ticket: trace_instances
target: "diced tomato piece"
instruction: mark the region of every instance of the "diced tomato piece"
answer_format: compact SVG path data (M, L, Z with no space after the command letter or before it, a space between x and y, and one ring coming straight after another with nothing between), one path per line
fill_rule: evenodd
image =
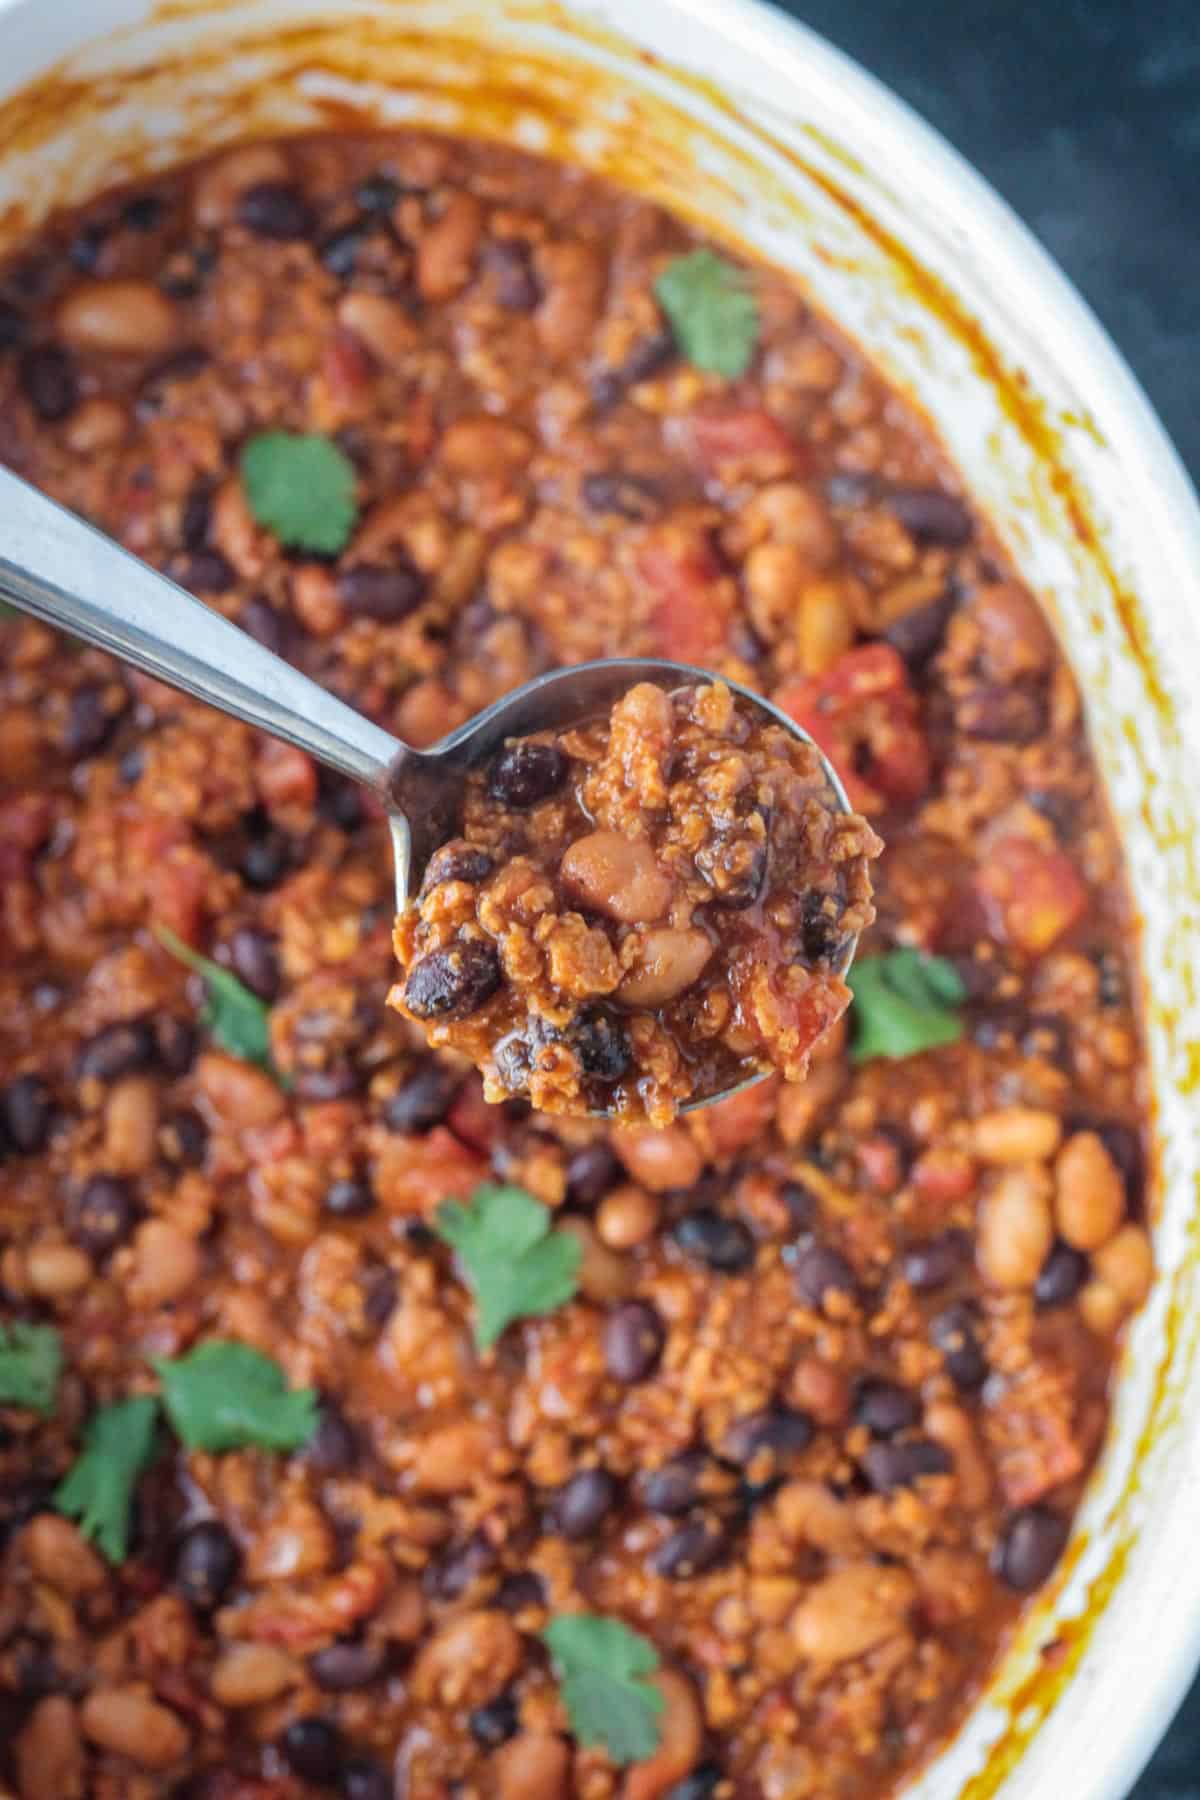
M693 412L682 424L681 435L685 450L705 475L728 483L750 478L767 479L786 472L792 472L808 461L803 448L774 416L761 407L722 407Z
M637 550L636 570L655 598L653 624L660 652L669 659L705 666L721 653L726 644L729 601L717 591L723 575L713 550L703 535L696 532L649 536Z
M1053 1489L1079 1476L1085 1460L1075 1425L1077 1402L1075 1377L1064 1365L1037 1358L1015 1377L982 1413L983 1427L1005 1501L1013 1508L1035 1504Z
M328 340L322 356L321 369L332 396L343 403L353 405L369 393L373 374L373 365L369 354L361 340L351 332L338 329Z
M256 785L262 803L268 812L280 811L286 808L310 809L316 805L318 782L316 766L311 757L297 747L272 739L262 741L257 753L255 768Z
M489 1162L469 1148L445 1126L437 1126L424 1137L394 1136L382 1141L372 1169L373 1185L383 1208L390 1214L431 1218L443 1200L466 1198L486 1175Z
M745 1148L767 1129L773 1119L780 1083L778 1077L769 1077L705 1109L701 1116L716 1156L732 1155Z
M53 810L50 798L47 794L25 793L12 795L0 807L0 885L26 878L30 872L34 855L46 842L51 830Z
M150 866L146 872L146 899L150 923L166 928L188 944L197 945L207 908L206 902L215 867L208 855L184 843L171 851L164 860Z
M482 1083L478 1076L472 1075L464 1083L455 1098L446 1121L454 1136L473 1150L488 1153L499 1137L504 1123L503 1108L485 1101Z
M996 937L1034 956L1045 952L1079 921L1087 909L1087 890L1071 858L1059 848L1046 849L1028 839L1013 834L989 846L975 881L988 927Z
M784 683L774 696L776 704L807 731L841 776L852 805L861 812L872 813L917 800L927 790L931 776L930 751L919 718L919 705L902 658L890 645L876 643L850 649L824 675L798 678Z

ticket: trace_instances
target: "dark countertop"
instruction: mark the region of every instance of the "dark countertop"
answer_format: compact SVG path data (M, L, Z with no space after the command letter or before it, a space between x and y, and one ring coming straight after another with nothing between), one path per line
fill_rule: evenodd
M787 9L882 78L965 154L1024 218L1087 298L1135 371L1200 486L1200 0L1057 0L858 0L780 0ZM1200 1800L1200 1685L1198 1681L1131 1800Z

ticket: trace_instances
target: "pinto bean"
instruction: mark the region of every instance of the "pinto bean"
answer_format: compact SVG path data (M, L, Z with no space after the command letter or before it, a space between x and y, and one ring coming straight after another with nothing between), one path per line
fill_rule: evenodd
M916 1585L907 1571L897 1567L882 1567L866 1561L849 1563L831 1572L811 1588L790 1622L796 1648L804 1658L820 1666L832 1666L860 1656L904 1632L916 1594Z
M460 1614L444 1623L419 1653L411 1676L411 1691L420 1703L435 1702L454 1709L482 1705L508 1686L519 1669L523 1653L519 1632L504 1612L484 1609Z
M606 1302L625 1298L632 1290L635 1272L631 1262L608 1248L600 1241L587 1220L571 1216L562 1220L558 1229L576 1238L583 1251L577 1275L578 1288L588 1298L598 1302Z
M72 1523L51 1513L43 1513L34 1518L22 1533L21 1546L30 1567L38 1578L58 1593L74 1599L102 1591L108 1586L108 1572L102 1559Z
M190 1735L176 1714L153 1699L148 1689L130 1687L103 1687L93 1690L83 1702L80 1717L84 1736L103 1750L126 1758L143 1769L163 1770L177 1762L187 1753Z
M81 1740L76 1708L67 1698L52 1694L38 1703L15 1741L17 1789L22 1800L84 1800L86 1775L84 1746Z
M87 456L112 447L122 441L128 428L128 416L124 407L116 400L101 396L92 396L79 406L66 424L63 435L68 448L76 455Z
M1146 1232L1139 1225L1127 1224L1092 1254L1093 1274L1118 1295L1128 1311L1140 1306L1149 1293L1154 1277L1153 1251Z
M1096 1132L1085 1131L1072 1134L1058 1157L1055 1168L1055 1215L1061 1237L1074 1249L1093 1252L1112 1238L1125 1218L1125 1187L1119 1168Z
M26 1276L30 1291L39 1298L49 1300L64 1299L86 1287L93 1277L93 1261L83 1250L71 1244L34 1244L26 1254Z
M420 343L420 335L406 309L397 300L362 290L353 290L342 297L337 310L338 323L357 337L384 368L400 369Z
M551 357L567 357L588 348L604 299L605 262L596 249L578 241L538 245L535 254L536 273L544 294L533 318L543 347Z
M1037 1167L1021 1166L1007 1170L981 1201L977 1231L977 1254L980 1271L990 1284L1001 1289L1031 1289L1054 1242L1054 1225L1050 1204L1048 1180Z
M698 1181L703 1169L703 1159L697 1145L684 1126L676 1124L663 1128L635 1127L613 1134L613 1147L631 1178L654 1194L690 1187Z
M196 1065L196 1081L200 1092L222 1124L235 1130L271 1124L281 1117L286 1109L285 1096L268 1074L249 1063L221 1052L209 1051L200 1056Z
M800 667L809 676L823 675L833 668L843 654L852 647L855 637L855 623L842 585L832 580L806 582L798 597L797 640L800 654Z
M295 1658L273 1645L247 1642L232 1645L221 1654L213 1668L209 1683L212 1696L219 1705L233 1709L256 1706L271 1701L301 1682L304 1672Z
M521 469L529 460L533 450L532 439L519 427L484 414L458 419L448 427L441 440L440 453L443 464L456 475L470 478L503 477Z
M586 907L625 923L650 923L662 917L670 905L674 887L659 868L650 845L629 840L617 831L598 830L576 840L566 851L559 866L565 888Z
M643 933L638 944L637 960L617 988L617 999L629 1005L651 1007L660 1006L673 999L697 981L713 955L713 945L706 933L698 928L680 929L661 927Z
M95 353L151 356L164 354L176 344L180 317L170 299L153 284L135 278L85 282L70 292L57 309L56 326L60 338L75 351Z
M652 1756L630 1767L621 1790L621 1800L658 1800L676 1783L683 1779L699 1759L703 1747L704 1723L697 1695L690 1681L678 1670L664 1666L651 1679L666 1703L658 1718L659 1746Z
M419 1491L444 1495L463 1492L471 1488L488 1464L496 1446L494 1432L482 1421L467 1419L437 1429L420 1441L412 1470L413 1484Z
M133 1075L116 1082L106 1098L104 1109L105 1163L107 1169L119 1175L139 1174L149 1169L156 1160L158 1124L158 1089L148 1077Z
M146 1219L138 1228L133 1241L134 1268L127 1285L128 1299L133 1306L149 1310L180 1298L194 1285L200 1274L202 1263L201 1252L196 1240L166 1219Z
M1061 1120L1054 1114L1045 1110L1023 1107L1009 1107L981 1115L974 1123L972 1137L974 1152L984 1163L1009 1164L1047 1160L1057 1150L1062 1136Z
M461 291L471 277L484 222L483 209L477 197L460 189L451 196L439 217L426 229L417 247L416 266L416 283L422 298L432 301L448 300Z
M609 1248L616 1251L628 1250L652 1237L658 1225L659 1209L657 1201L642 1188L633 1184L625 1184L613 1190L600 1201L596 1216L596 1228L601 1241Z

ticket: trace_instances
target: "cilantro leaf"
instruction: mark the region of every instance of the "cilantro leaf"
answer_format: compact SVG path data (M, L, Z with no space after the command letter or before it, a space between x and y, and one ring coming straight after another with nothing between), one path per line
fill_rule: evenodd
M744 271L707 248L672 260L657 278L654 291L681 351L699 369L730 378L743 376L753 359L759 327L758 307Z
M191 948L166 927L157 925L154 933L167 951L203 976L209 1000L202 1018L217 1045L234 1056L270 1069L269 1008L231 972Z
M476 1190L466 1205L448 1200L436 1213L435 1230L455 1249L477 1304L476 1339L480 1349L492 1346L511 1321L547 1313L573 1297L583 1247L570 1233L551 1229L551 1211L517 1186L482 1186Z
M879 1057L898 1059L958 1041L965 1026L955 1009L966 1000L966 988L952 962L905 947L856 962L846 978L854 996L851 1016L854 1029L851 1058L859 1063Z
M57 1385L63 1359L60 1335L54 1327L15 1321L8 1326L0 1325L0 1405L18 1406L49 1416L54 1410Z
M242 449L240 465L243 488L250 509L258 523L273 532L283 545L322 554L336 554L344 548L357 521L356 472L348 456L332 441L320 435L271 430L251 438Z
M315 1388L289 1389L284 1370L271 1358L246 1345L234 1341L211 1340L178 1359L150 1359L162 1383L162 1401L174 1430L188 1449L222 1451L249 1446L284 1452L301 1447L312 1437L319 1423Z
M665 1705L663 1694L645 1678L660 1667L654 1644L616 1619L593 1614L561 1615L551 1620L541 1634L552 1656L573 1733L583 1746L603 1745L617 1764L628 1764L652 1756L660 1744L659 1716Z
M96 1542L111 1563L120 1564L127 1554L131 1504L137 1480L153 1458L158 1402L151 1396L138 1396L101 1408L92 1416L85 1429L82 1452L53 1495L56 1509L79 1522L83 1534Z

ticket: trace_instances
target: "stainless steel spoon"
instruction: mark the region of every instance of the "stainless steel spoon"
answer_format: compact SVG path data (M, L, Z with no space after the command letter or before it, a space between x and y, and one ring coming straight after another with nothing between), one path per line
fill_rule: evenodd
M0 466L0 599L122 659L149 674L309 753L317 762L369 787L385 807L392 834L398 911L414 897L431 854L455 833L466 775L491 758L507 739L584 720L609 706L639 680L673 689L712 677L703 670L660 659L618 659L577 665L535 678L491 706L427 750L415 750L376 725L144 562ZM803 742L813 740L773 704L730 681L733 690ZM850 805L835 770L822 756L831 807L848 813ZM852 962L855 944L849 943L841 972Z

